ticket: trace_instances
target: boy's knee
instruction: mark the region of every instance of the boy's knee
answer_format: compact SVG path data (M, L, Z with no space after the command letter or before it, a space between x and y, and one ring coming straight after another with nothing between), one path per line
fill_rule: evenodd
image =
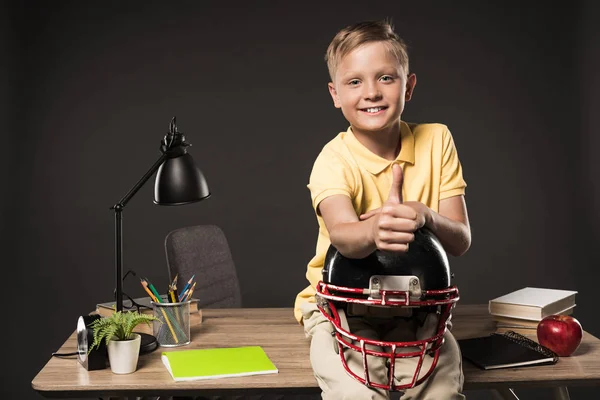
M328 319L324 317L320 311L314 303L306 303L301 306L301 310L303 315L303 320L304 330L307 337L313 336L317 330L330 329L331 325Z
M440 350L440 356L431 376L425 380L422 384L412 389L407 389L406 396L401 399L403 400L462 400L466 397L462 394L463 380L462 361L459 346L451 333L446 332L444 344ZM427 366L423 364L423 369Z
M387 392L370 388L355 380L355 384L338 385L335 389L331 390L322 391L322 400L360 400L364 399L371 400L388 400L389 398Z

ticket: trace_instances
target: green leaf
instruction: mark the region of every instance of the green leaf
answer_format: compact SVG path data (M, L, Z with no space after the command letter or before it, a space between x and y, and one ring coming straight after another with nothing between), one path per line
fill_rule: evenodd
M151 321L161 321L152 315L139 313L134 311L120 312L113 313L110 317L97 319L90 326L94 333L94 341L89 351L99 347L103 341L108 345L109 340L129 340L133 338L133 331L135 327L142 323L150 324Z

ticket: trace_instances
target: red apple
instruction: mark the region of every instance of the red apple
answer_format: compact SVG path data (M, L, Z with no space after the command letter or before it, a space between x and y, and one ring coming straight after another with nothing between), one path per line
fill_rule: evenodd
M581 342L583 332L582 327L578 320L571 316L565 315L550 315L541 320L537 327L537 336L539 343L553 351L560 356L569 356L577 349Z

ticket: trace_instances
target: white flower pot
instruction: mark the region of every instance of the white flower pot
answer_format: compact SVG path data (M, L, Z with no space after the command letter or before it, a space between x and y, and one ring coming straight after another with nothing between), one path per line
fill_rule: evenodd
M122 341L120 340L109 340L107 348L111 371L116 374L128 374L136 371L141 341L141 338L139 334L134 334L134 339Z

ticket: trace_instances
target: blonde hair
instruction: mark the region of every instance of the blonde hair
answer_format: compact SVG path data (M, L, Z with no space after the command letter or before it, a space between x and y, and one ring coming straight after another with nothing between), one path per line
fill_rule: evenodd
M367 21L354 24L340 30L335 36L328 47L325 57L331 79L333 81L337 67L342 59L352 51L364 44L370 42L384 42L387 46L391 54L396 57L399 63L403 68L405 73L409 74L409 62L406 43L394 32L391 22L385 20L380 21Z

